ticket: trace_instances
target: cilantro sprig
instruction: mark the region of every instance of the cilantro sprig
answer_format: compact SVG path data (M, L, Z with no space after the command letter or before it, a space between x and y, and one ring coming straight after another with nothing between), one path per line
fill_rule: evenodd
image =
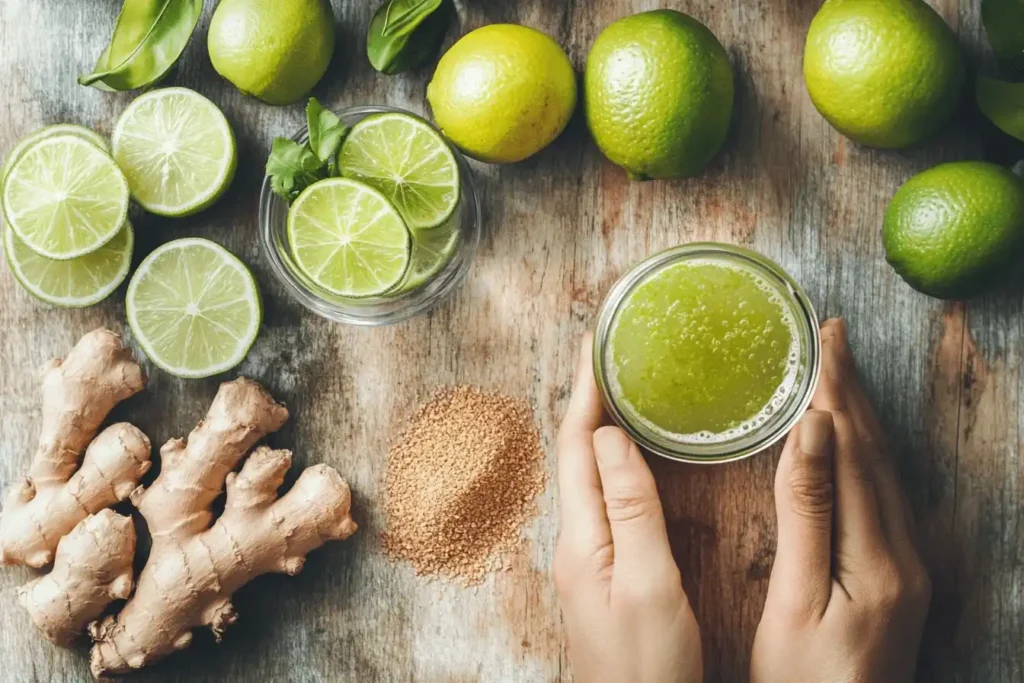
M316 98L310 98L306 110L309 139L303 144L287 138L275 138L266 166L266 173L270 177L272 190L290 203L309 185L337 173L336 163L337 151L349 130L334 113L324 108Z

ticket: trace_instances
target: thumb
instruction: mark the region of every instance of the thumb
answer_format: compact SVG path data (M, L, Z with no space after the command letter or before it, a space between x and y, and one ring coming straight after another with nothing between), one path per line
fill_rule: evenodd
M653 476L639 449L622 430L615 427L603 427L594 433L594 447L614 549L614 569L616 577L643 578L664 571L668 562L674 570L675 563L670 550L664 515Z
M802 612L821 615L830 600L832 580L831 572L834 498L833 470L834 434L832 415L826 411L812 410L807 412L788 439L776 475L775 492L778 521L778 548L769 587L769 599L778 598Z

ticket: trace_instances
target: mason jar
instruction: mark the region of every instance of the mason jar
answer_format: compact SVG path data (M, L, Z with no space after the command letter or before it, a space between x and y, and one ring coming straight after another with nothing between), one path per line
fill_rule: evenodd
M595 378L610 416L635 441L645 449L667 458L694 463L712 463L733 461L750 456L771 446L784 437L807 409L816 386L820 368L820 332L813 306L800 286L777 264L754 251L731 245L707 242L685 244L651 256L626 273L611 289L600 310L595 329L593 354ZM720 439L687 434L676 434L661 428L642 416L623 395L623 390L618 384L611 339L627 304L637 289L668 268L688 260L746 271L757 280L759 289L770 295L791 324L791 350L784 385L780 384L771 402L758 413L760 422L740 429L723 431Z
M471 171L463 155L445 138L458 164L460 177L460 196L458 205L450 220L452 229L458 232L459 240L448 263L421 286L407 292L356 299L339 296L323 288L309 278L296 263L289 245L287 230L288 202L272 191L269 177L265 177L261 192L259 212L261 247L272 272L290 296L306 308L323 317L334 321L363 326L376 326L396 323L427 312L449 297L463 281L470 267L480 239L480 209ZM351 127L366 117L382 113L400 113L422 121L440 133L436 126L411 112L385 106L359 106L335 112L346 126ZM303 144L308 140L308 129L304 127L290 139Z

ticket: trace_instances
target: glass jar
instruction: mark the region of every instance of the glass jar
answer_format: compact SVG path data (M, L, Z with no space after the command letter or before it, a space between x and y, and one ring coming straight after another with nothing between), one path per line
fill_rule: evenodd
M627 273L612 287L599 312L594 337L594 367L595 377L606 407L614 421L645 449L667 458L694 463L727 462L745 458L769 447L783 438L799 419L809 405L820 371L820 334L815 312L807 296L795 281L775 263L755 252L731 245L707 242L687 244L666 250L643 261ZM658 428L645 419L620 395L614 377L611 338L626 303L637 288L668 267L691 259L744 269L756 276L787 309L795 325L796 366L787 392L765 409L763 422L721 440L707 439L687 439Z
M453 229L459 232L459 241L449 262L425 284L410 291L392 296L385 295L358 299L341 297L320 287L301 271L292 256L287 233L287 219L289 204L271 190L269 176L264 179L260 200L259 215L261 246L272 272L295 300L318 315L334 321L365 326L376 326L396 323L429 311L449 296L463 281L470 267L480 239L480 208L470 168L461 153L445 139L459 166L460 178L460 200L451 220L455 222ZM438 130L432 123L408 111L384 106L363 106L345 109L336 113L344 124L350 127L371 115L390 112L404 114L418 119ZM290 139L303 144L308 138L308 129L304 127Z

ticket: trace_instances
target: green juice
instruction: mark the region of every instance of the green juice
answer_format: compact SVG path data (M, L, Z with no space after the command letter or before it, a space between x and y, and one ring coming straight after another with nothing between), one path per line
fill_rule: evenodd
M794 388L801 361L799 332L795 315L783 292L751 267L737 261L700 257L674 262L651 273L625 296L609 329L607 362L610 390L626 410L656 432L680 442L715 443L733 440L762 426L786 402Z

